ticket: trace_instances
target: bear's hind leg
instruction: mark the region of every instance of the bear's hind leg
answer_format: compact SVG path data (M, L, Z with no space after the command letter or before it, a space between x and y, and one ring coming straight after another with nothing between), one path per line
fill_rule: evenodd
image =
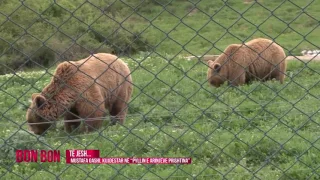
M276 66L275 65L275 70L273 71L272 78L274 78L282 84L284 83L284 80L286 76L286 72L287 64L286 56L283 52L283 54L277 54L272 58L278 61L275 62L278 62Z
M278 69L274 71L273 74L272 78L275 78L278 82L279 80L281 84L283 84L285 77L285 66L284 68L285 64L283 63L282 62L279 66L279 67L276 68Z
M279 77L280 75L279 80L281 83L284 83L284 80L286 76L286 69L287 63L286 65L286 60L283 60L283 62L281 62L280 67L280 74Z
M127 114L128 109L127 100L129 98L123 99L119 97L118 98L112 106L111 111L110 109L111 121L112 121L111 124L114 125L118 122L122 125L123 125Z

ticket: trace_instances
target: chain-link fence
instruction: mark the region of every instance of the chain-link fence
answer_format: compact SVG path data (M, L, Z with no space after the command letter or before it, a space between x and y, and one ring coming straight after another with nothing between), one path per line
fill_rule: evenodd
M319 83L319 31L320 1L316 0L154 0L23 0L17 1L1 0L0 5L0 66L1 159L0 176L4 179L196 179L319 179L320 156L319 129L320 118L318 113L320 92ZM66 149L99 149L101 157L192 157L192 165L73 165L65 164L65 153ZM15 158L15 149L57 149L61 151L61 163L16 163ZM264 64L260 69L254 64L239 73L233 66L246 66L243 61L261 62L265 60L276 62L275 67L278 74L285 74L284 83L277 75L269 74L271 65ZM259 50L262 46L244 44L255 38L266 38L275 42ZM282 47L286 55L282 59L273 55L281 52L274 51L275 43ZM243 44L238 51L228 54L227 47L232 44ZM226 62L234 61L233 65L217 66L225 53ZM267 81L247 80L258 78L261 72L268 73ZM209 68L215 77L211 80L207 74ZM287 68L280 68L286 57ZM233 83L235 79L242 79L242 83Z

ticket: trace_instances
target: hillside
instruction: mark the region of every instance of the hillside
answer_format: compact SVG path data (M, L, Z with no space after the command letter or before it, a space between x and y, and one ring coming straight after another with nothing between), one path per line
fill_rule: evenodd
M290 1L266 0L255 3L246 3L242 0L229 1L225 2L218 0L192 0L188 1L182 0L168 1L170 0L146 1L133 0L129 1L95 0L86 1L80 0L69 1L65 0L56 1L28 0L22 3L5 0L0 2L0 48L0 62L7 65L1 67L0 73L12 72L9 67L14 69L30 67L36 68L42 65L47 67L57 61L76 59L87 56L91 52L111 52L118 55L133 56L140 51L148 51L165 58L172 58L178 54L197 55L220 53L228 44L241 42L257 37L265 37L272 38L286 49L287 54L299 55L303 49L320 49L316 46L319 41L319 22L316 18L320 16L320 1L306 1L294 0Z
M208 67L205 63L196 60L188 61L181 57L187 55L218 54L229 44L248 40L257 37L270 37L284 47L288 55L299 55L302 49L319 49L319 33L320 1L285 0L258 0L258 3L246 3L242 0L225 1L211 0L156 0L120 0L60 0L54 1L32 0L19 1L2 0L0 4L0 58L1 65L0 74L0 161L0 178L5 179L64 179L68 180L81 179L184 179L260 179L267 180L284 179L319 179L320 169L319 143L320 71L320 62L311 62L289 61L284 85L274 80L263 83L257 81L240 87L230 87L225 84L219 88L209 86L206 78ZM132 72L134 91L129 107L129 113L124 126L108 126L109 116L105 120L105 125L100 131L87 134L71 133L62 132L63 122L59 121L56 128L51 128L43 138L29 133L25 116L32 93L39 92L50 81L54 68L55 61L72 60L88 56L90 52L110 52L119 55L128 65ZM100 149L100 157L192 157L192 165L67 165L64 158L66 149ZM15 149L57 149L61 151L61 163L15 163ZM23 72L12 73L12 68Z

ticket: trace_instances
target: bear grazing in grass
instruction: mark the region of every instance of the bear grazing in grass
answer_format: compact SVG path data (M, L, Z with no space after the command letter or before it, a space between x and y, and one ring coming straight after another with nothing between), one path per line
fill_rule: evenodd
M32 94L32 102L27 112L26 118L29 125L29 129L36 134L43 134L51 125L51 123L44 123L50 121L56 121L60 116L64 116L65 120L71 120L78 119L75 121L65 121L65 128L67 132L71 132L76 127L80 125L79 119L92 118L85 120L86 126L81 127L81 131L88 132L101 127L104 116L108 113L123 125L127 112L128 104L132 94L132 82L131 73L127 65L120 59L116 56L109 54L99 53L78 61L74 61L64 62L58 65L51 81L41 92Z
M218 87L227 81L232 85L236 86L245 84L253 80L259 80L263 81L270 80L274 78L282 83L283 83L285 77L286 65L286 56L284 50L278 45L274 42L268 39L261 38L257 38L248 42L244 44L233 44L228 46L224 51L215 61L209 60L208 63L209 68L207 73L207 77L209 84Z

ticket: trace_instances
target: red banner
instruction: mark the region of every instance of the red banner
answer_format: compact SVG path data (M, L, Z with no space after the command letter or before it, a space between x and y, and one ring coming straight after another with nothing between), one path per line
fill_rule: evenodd
M89 158L95 159L96 158L100 158L100 154L99 150L66 150L66 162L67 164L72 163L69 161L75 158L77 159L78 158L79 160Z
M66 163L69 164L191 164L192 160L191 158L184 158L162 157L150 157L140 158L132 157L128 158L120 157L109 157L101 158L100 155L99 150L66 150Z

